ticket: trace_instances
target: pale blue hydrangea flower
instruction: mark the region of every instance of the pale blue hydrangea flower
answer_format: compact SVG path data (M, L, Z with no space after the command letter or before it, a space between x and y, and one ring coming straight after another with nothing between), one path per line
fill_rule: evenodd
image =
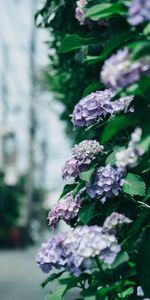
M85 140L80 143L72 148L72 155L71 159L66 161L62 169L62 175L63 179L72 178L79 176L80 172L84 171L86 168L91 162L91 161L95 159L97 155L103 151L104 147L99 144L96 140Z
M102 202L103 203L106 199L113 198L118 195L120 190L124 183L123 175L121 174L123 173L116 169L115 169L109 165L105 166L107 167L100 167L96 170L90 183L87 184L87 192L91 198L99 198Z
M41 268L43 272L48 272L54 267L58 269L64 267L65 269L73 274L78 276L83 270L91 268L92 258L97 257L102 261L111 266L117 255L120 250L120 247L115 236L111 234L103 232L103 228L96 226L86 226L78 227L66 233L62 233L51 238L47 243L43 244L36 258L37 264Z
M104 149L104 147L99 144L96 140L85 140L80 143L75 145L72 149L72 154L74 158L78 160L79 164L87 164L91 163L91 161L95 159L97 155L103 151Z
M103 229L105 232L114 233L114 234L116 233L116 229L119 227L120 227L124 224L130 224L132 221L124 215L116 212L113 212L111 215L106 218L103 225Z
M135 26L145 21L149 21L150 19L150 1L148 0L132 0L129 7L128 21L131 25L135 25Z
M144 296L144 294L143 290L141 286L138 286L137 289L137 296L142 297Z
M117 152L115 156L116 156L116 164L117 168L123 171L125 171L127 167L131 168L135 167L140 156L144 154L143 150L138 147L138 143L140 142L141 138L142 132L141 128L136 128L132 134L131 135L131 139L126 149L123 149Z
M130 53L128 49L126 48L122 50L120 50L105 61L101 72L101 79L103 83L104 83L106 87L115 89L129 86L139 80L141 75L150 75L150 57L146 57L138 61L131 61L130 57Z

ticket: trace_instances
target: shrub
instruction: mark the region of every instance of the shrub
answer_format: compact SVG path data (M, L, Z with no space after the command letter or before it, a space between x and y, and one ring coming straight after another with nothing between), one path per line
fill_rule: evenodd
M76 3L70 0L60 1L48 0L42 10L37 13L36 20L42 15L41 25L49 28L53 38L49 45L54 49L54 55L50 57L50 66L48 78L51 88L57 92L57 98L64 103L65 109L62 117L67 121L69 131L75 125L74 139L78 144L73 148L72 156L65 164L63 171L63 178L74 177L74 183L65 185L59 201L49 214L50 225L62 219L72 226L69 232L59 234L49 239L48 243L43 244L37 256L37 263L45 273L52 270L52 274L42 284L43 288L48 282L54 281L53 293L48 295L46 299L62 299L69 289L77 286L80 290L80 299L137 299L150 297L150 233L149 222L150 218L149 159L149 148L150 144L149 125L150 69L150 26L149 1L134 0L130 1L124 0L109 1L80 0ZM62 270L53 274L53 267ZM79 141L87 139L84 143ZM72 118L68 115L72 114Z

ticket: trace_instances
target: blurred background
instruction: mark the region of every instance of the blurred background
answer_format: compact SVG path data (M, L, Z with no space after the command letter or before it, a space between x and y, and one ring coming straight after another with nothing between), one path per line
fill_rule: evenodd
M47 217L47 213L52 205L56 202L61 191L63 184L60 173L61 167L63 163L69 156L71 145L64 132L64 124L59 120L59 116L63 111L63 105L59 102L55 101L53 94L46 89L44 72L48 62L47 35L49 40L49 33L43 29L37 29L34 23L34 15L39 8L40 10L41 0L9 0L5 1L0 1L0 116L0 265L1 269L0 276L0 300L21 300L26 297L30 300L34 300L43 299L43 295L48 291L41 291L40 284L45 277L36 266L35 260L35 256L40 243L46 239L48 227L46 221Z

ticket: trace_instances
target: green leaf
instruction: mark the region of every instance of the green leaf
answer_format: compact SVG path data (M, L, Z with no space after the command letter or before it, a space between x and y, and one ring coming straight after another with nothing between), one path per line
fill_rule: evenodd
M148 23L145 27L143 32L145 36L146 35L150 35L150 23Z
M86 273L83 273L77 277L72 275L71 277L67 277L63 279L60 279L60 283L65 286L65 289L63 293L63 297L67 292L67 291L73 288L78 286L78 282L79 283L83 281L89 280L91 277L91 275Z
M112 118L109 119L107 124L106 125L101 137L101 142L102 144L105 143L115 136L119 131L123 130L136 123L136 119L134 115L130 114L126 115L122 115L116 116Z
M86 205L85 205L80 209L79 213L79 217L80 221L84 224L88 224L88 222L92 219L94 211L96 204L96 202L91 202L93 203L89 202L91 203L86 203Z
M76 185L77 184L69 184L65 185L61 194L59 198L60 200L62 198L68 193L75 189Z
M67 291L75 287L77 287L77 285L79 281L78 277L76 277L72 276L72 277L68 279L67 283L64 285L65 287L63 294L63 297L67 292Z
M150 43L149 41L141 40L140 41L136 41L129 45L129 48L133 49L132 50L131 58L134 60L136 60L146 55L146 57L148 52L149 54L150 48Z
M91 93L101 89L102 88L102 84L98 81L96 81L92 82L92 83L88 85L84 91L83 96L84 97L90 94Z
M63 295L66 287L64 285L60 285L62 284L58 281L56 282L55 283L53 287L53 290L50 294L46 296L46 300L61 300L63 299Z
M150 197L150 186L147 190L146 197L145 196L144 201L147 201Z
M75 197L78 193L84 186L84 182L83 181L79 181L78 183L72 192L73 197Z
M91 64L99 62L106 59L111 53L112 51L116 49L123 44L124 44L135 36L135 32L124 31L120 31L120 32L115 33L112 35L110 37L106 42L102 52L99 56L87 56L85 60L88 64Z
M98 289L97 294L102 297L105 297L107 295L108 297L108 294L114 290L116 290L120 287L120 283L117 282L117 283L111 286L105 287L101 287L103 288Z
M117 14L121 15L125 15L127 11L127 8L123 5L118 3L114 4L108 3L101 3L103 4L98 4L93 6L86 11L85 17L89 18L94 21L99 21L97 20L108 18L113 16Z
M72 35L67 35L63 40L61 44L59 52L60 51L62 53L66 53L72 51L73 51L82 47L83 46L89 45L95 43L99 41L99 39L95 37L83 38L76 34L70 34Z
M133 237L132 238L132 239L136 239L141 231L143 227L143 225L144 227L147 221L148 223L149 219L149 214L148 210L145 211L144 209L144 212L138 217L137 218L133 223L132 227L131 228L128 232L128 235Z
M64 272L65 271L62 271L58 273L54 273L49 276L41 283L41 287L43 288L50 282L60 277Z
M139 279L139 282L143 289L145 298L150 297L150 231L148 230L146 231L145 232L144 237L142 240L141 246L140 246L137 259L137 275Z
M139 44L138 41L135 45L135 46L132 50L132 59L136 60L146 55L150 52L150 42L146 41L139 41Z
M125 182L122 188L122 190L126 193L131 195L135 195L144 196L146 191L146 186L144 180L140 176L129 173L128 174L125 179Z
M127 252L123 251L125 252L120 252L117 256L115 260L111 266L111 269L114 269L125 263L127 263L129 261L129 257Z
M80 173L79 178L84 181L87 182L89 182L91 178L93 173L95 170L95 168L93 167L88 170Z
M127 288L124 292L123 290L120 294L119 292L118 295L119 297L120 295L121 299L128 299L129 296L133 294L134 290L134 288L132 287Z
M138 145L139 148L143 150L145 151L143 152L145 152L149 151L150 147L150 135L148 136L141 141Z
M82 297L83 295L85 300L85 296L86 297L92 296L96 294L96 287L91 287L87 288L87 289L82 291L81 293Z

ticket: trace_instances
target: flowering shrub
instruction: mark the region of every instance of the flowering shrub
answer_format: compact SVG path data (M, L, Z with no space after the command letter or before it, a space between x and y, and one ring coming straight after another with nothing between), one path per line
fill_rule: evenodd
M82 271L87 269L91 269L92 265L92 258L98 257L107 264L110 265L112 264L120 250L120 247L115 236L109 233L103 231L103 228L96 226L86 226L78 227L69 232L60 234L54 237L48 241L45 245L44 243L41 249L37 256L37 261L42 270L47 273L53 267L58 268L64 267L68 271L73 274L78 276Z
M53 291L47 296L46 300L63 299L69 289L78 288L79 295L78 299L96 300L139 299L150 299L150 189L149 185L150 181L149 153L150 147L149 123L150 74L150 32L149 1L144 0L72 1L47 0L45 5L36 15L37 22L40 15L42 26L49 27L53 38L50 43L56 55L50 58L50 66L47 77L51 88L57 92L57 98L64 103L65 108L63 116L72 132L72 138L76 143L72 150L72 157L66 161L62 169L62 176L64 180L73 178L73 182L65 185L60 198L57 203L50 211L48 217L50 228L54 229L61 219L72 227L69 231L57 234L53 231L49 241L43 244L36 257L38 266L46 273L52 272L42 284L42 287L53 281ZM54 268L60 270L55 273Z
M129 110L129 106L133 99L133 96L120 98L119 100L114 101L110 101L113 96L115 95L113 91L107 89L103 91L98 91L94 93L92 93L79 101L79 102L75 107L72 116L72 123L73 123L75 127L88 127L88 126L93 124L94 123L98 120L103 120L106 116L115 114L115 113L123 111L128 112Z
M62 219L63 220L67 223L68 222L76 217L79 211L81 204L81 198L79 194L76 195L75 200L73 197L71 193L68 193L65 198L59 201L48 214L49 224L52 229L55 228L56 225L58 221Z
M65 164L62 169L62 175L63 179L72 178L79 176L80 172L86 169L89 164L95 159L97 155L103 151L103 146L100 145L97 141L93 140L85 140L82 142L78 144L80 145L75 145L73 149L72 150L72 157L71 159L66 161Z

